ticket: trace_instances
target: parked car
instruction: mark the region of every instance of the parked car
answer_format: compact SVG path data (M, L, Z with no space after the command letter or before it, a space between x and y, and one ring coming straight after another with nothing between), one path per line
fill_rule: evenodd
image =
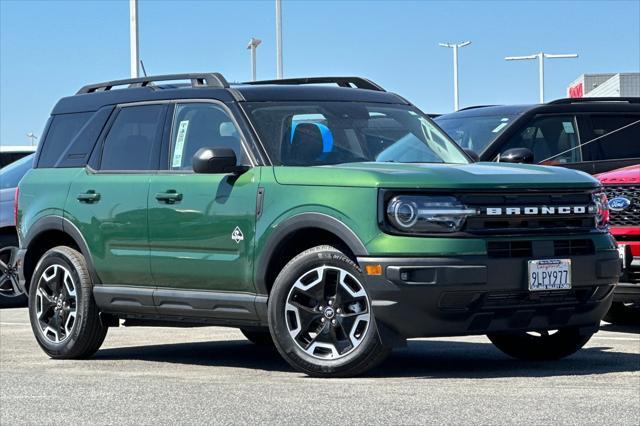
M590 176L563 168L512 164L476 164L423 113L404 99L365 79L354 77L323 77L267 81L230 85L222 75L214 73L148 77L92 84L57 102L31 171L21 181L17 207L21 247L18 254L20 284L29 294L29 316L37 343L52 358L85 358L100 348L109 327L120 325L175 325L210 324L239 327L250 341L274 344L284 359L297 369L313 376L352 376L373 368L394 348L412 337L484 334L509 356L531 360L559 359L577 352L595 333L612 300L612 291L621 273L618 252L607 226L607 201L599 182ZM186 80L188 84L160 84L172 80Z
M0 145L0 169L24 157L34 153L38 149L34 146L20 146L22 145L10 146Z
M623 275L615 291L613 304L605 320L618 324L640 324L640 164L597 175L596 176L603 184L609 199L610 221L611 231L618 243L619 250L623 265Z
M0 308L26 306L27 300L26 296L19 290L17 272L14 264L16 251L18 246L18 238L15 226L14 206L16 189L20 180L32 166L34 154L30 154L0 169Z
M553 101L546 104L532 105L482 106L466 108L457 112L439 116L436 121L461 147L475 151L481 161L495 161L555 165L575 169L594 174L640 163L640 98L572 98Z

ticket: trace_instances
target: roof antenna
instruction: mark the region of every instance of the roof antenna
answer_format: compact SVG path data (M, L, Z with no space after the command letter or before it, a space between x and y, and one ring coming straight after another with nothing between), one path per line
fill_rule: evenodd
M144 75L146 77L148 77L146 70L144 66L144 64L142 60L140 60L140 64Z

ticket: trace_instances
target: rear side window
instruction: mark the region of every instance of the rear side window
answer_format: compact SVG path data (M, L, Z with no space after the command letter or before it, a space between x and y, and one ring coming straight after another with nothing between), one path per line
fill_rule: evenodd
M599 138L585 147L589 149L592 160L604 160L615 159L636 158L640 158L640 115L592 115L591 120L593 135L592 139ZM621 129L626 126L630 126L623 129Z
M93 114L92 112L85 112L81 113L64 114L52 116L52 120L41 150L38 161L38 167L46 168L53 167L82 128Z
M573 163L582 161L579 136L574 116L566 115L557 116L540 116L535 118L519 132L512 136L502 149L503 153L506 149L515 148L528 148L534 153L534 162L548 164L560 164Z
M165 105L143 105L122 108L116 117L104 141L100 166L100 170L117 171L153 170L157 168L157 154L161 136Z

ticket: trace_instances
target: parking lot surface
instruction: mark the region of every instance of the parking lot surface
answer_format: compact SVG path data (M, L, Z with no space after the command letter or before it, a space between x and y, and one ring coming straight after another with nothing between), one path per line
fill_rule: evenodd
M552 363L530 363L511 360L494 348L485 337L412 340L405 349L397 350L385 363L364 377L348 379L314 379L292 371L275 351L251 345L237 330L214 327L198 328L111 328L102 348L93 359L81 361L57 361L49 359L39 348L33 338L26 309L0 310L0 423L6 425L20 423L165 424L207 423L352 424L422 424L426 423L475 424L533 423L538 424L637 424L640 413L640 336L636 330L605 324L582 351L570 358Z

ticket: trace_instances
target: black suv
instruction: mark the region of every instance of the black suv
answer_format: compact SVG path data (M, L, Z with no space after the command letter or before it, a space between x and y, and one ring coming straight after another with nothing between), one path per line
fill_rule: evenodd
M573 99L561 99L544 104L533 105L475 106L437 117L436 122L444 130L463 148L477 153L481 161L528 162L567 167L594 174L640 163L640 98L577 98Z

